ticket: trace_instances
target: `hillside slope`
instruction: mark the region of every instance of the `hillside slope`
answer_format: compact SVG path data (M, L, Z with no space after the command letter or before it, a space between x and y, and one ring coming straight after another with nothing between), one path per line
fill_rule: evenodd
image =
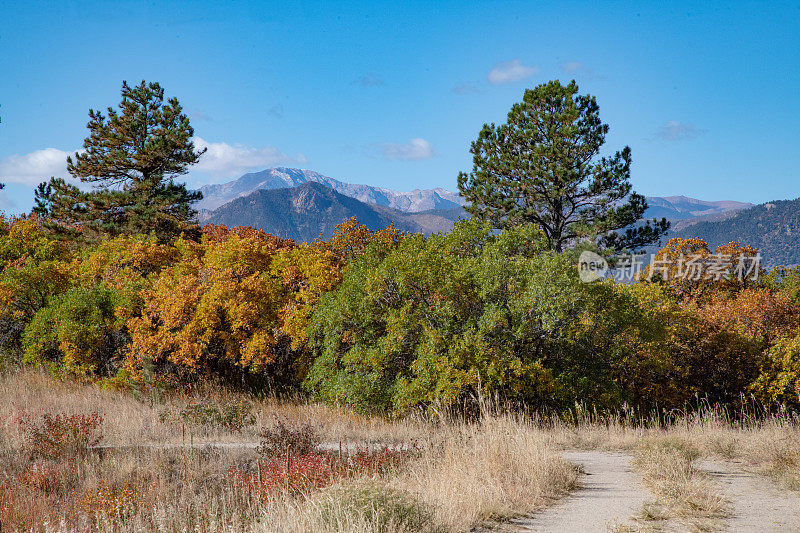
M762 255L762 265L768 268L780 265L800 265L800 199L775 201L755 206L738 212L726 220L718 221L702 221L673 233L669 236L686 238L697 237L706 240L712 249L718 245L733 241L756 247Z
M384 229L391 224L403 231L422 232L426 234L449 230L460 214L460 210L431 211L419 213L405 213L396 209L368 204L337 192L319 183L309 182L295 187L257 191L229 202L215 210L201 212L197 219L203 224L212 223L230 226L252 226L273 234L301 242L310 242L320 236L327 238L331 236L336 226L352 216L372 230Z

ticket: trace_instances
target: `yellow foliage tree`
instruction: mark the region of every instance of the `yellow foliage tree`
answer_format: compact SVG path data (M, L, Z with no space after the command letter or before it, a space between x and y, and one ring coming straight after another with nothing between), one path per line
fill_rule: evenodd
M306 352L306 326L321 297L339 285L346 262L362 252L374 241L392 243L400 238L393 228L373 233L351 218L338 227L330 240L301 245L251 228L229 228L212 225L206 226L200 243L180 239L173 245L179 258L153 278L152 286L141 291L143 302L141 316L131 316L127 323L131 337L127 366L134 371L147 359L160 363L170 363L193 373L249 372L285 381L301 379L308 365L303 356Z
M273 350L278 340L278 311L284 298L281 282L268 270L279 249L295 246L293 242L255 231L224 231L215 226L199 242L179 241L175 244L181 258L173 265L162 271L151 288L143 291L143 309L140 317L133 316L128 322L132 340L129 353L130 360L136 364L146 357L158 361L168 361L194 372L210 370L228 365L256 371L273 362Z

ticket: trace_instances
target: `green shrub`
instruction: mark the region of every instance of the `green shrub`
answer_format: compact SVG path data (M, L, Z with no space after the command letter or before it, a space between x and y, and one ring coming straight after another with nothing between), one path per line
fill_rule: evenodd
M309 328L309 339L318 354L304 385L321 400L351 405L364 411L405 412L417 406L456 405L481 392L501 395L504 399L538 405L568 404L575 399L574 365L586 364L572 352L579 347L573 330L587 303L587 285L579 283L576 270L565 256L546 251L542 236L531 226L494 234L488 226L472 221L458 223L452 233L425 238L420 235L408 236L392 251L371 247L346 269L344 279L337 291L323 298ZM568 383L570 387L557 389L558 382ZM596 376L593 381L601 382L604 376Z
M790 406L796 408L800 408L800 336L792 338L779 338L767 352L762 363L760 375L755 381L751 388L758 398L766 404L778 404Z
M68 372L83 373L101 372L107 375L114 371L120 355L117 351L128 342L123 321L117 317L116 310L127 305L117 291L97 285L85 287L76 287L52 298L47 306L37 312L25 329L22 342L26 362L35 364L49 361L62 365Z
M4 352L3 358L14 361L21 352L21 339L25 326L39 310L46 306L51 297L66 290L72 281L72 274L68 265L72 255L68 247L47 235L40 226L37 218L23 218L7 221L0 213L0 351Z

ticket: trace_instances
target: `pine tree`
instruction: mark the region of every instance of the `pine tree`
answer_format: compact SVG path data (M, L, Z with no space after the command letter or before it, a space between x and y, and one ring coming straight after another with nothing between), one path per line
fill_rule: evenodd
M637 224L647 207L646 199L633 191L630 182L631 150L627 147L610 157L599 157L609 127L601 122L595 97L579 94L574 80L566 86L555 80L525 91L522 102L514 104L504 125L486 124L471 146L474 166L471 174L459 173L458 180L459 192L469 202L466 208L473 216L490 221L499 229L533 222L540 228L552 249L559 252L582 241L592 241L602 248L614 251L633 249L658 241L670 224L665 220Z
M189 166L197 162L204 151L196 151L192 140L193 130L176 97L164 102L164 90L159 84L142 82L134 88L123 82L119 111L109 107L106 114L90 109L88 127L90 134L84 141L83 150L67 160L69 174L84 185L80 187L61 179L51 178L49 183L39 185L36 191L34 212L48 219L48 225L61 233L92 240L104 235L112 235L154 232L161 241L171 241L181 234L191 237L198 236L199 229L193 219L196 213L190 206L202 198L201 193L188 190L185 184L174 182L175 178L186 173Z

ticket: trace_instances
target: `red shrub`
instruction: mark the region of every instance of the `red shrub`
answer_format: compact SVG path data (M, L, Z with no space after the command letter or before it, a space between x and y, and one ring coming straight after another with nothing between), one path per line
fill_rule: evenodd
M89 415L74 415L45 413L38 423L33 423L28 416L23 416L20 420L31 456L52 458L63 457L71 457L84 455L90 448L97 445L100 441L102 436L100 430L103 419L99 413L94 412Z
M29 490L37 490L47 494L64 493L75 481L76 476L74 459L67 459L58 461L46 460L41 460L25 464L15 478L16 485L25 487Z
M245 472L233 467L229 469L229 476L234 485L262 498L268 498L276 492L284 491L297 495L306 495L312 490L321 488L336 480L355 477L379 475L403 465L412 457L418 454L418 448L414 446L395 445L373 449L360 448L353 452L337 453L312 451L296 456L287 455L269 456L264 462L260 458L256 472Z
M296 457L274 457L259 466L259 471L254 472L246 473L234 468L229 469L229 474L232 480L238 487L247 489L254 494L261 494L265 496L277 491L286 490L292 493L306 493L312 489L324 487L331 479L332 473L330 457L326 454L312 452Z

